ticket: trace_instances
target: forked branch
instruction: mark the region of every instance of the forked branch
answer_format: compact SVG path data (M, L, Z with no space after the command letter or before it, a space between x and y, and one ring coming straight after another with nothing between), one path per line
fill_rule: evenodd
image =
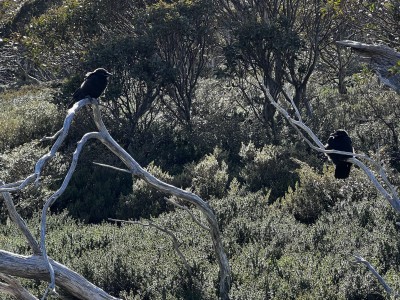
M285 98L290 100L291 104L294 108L296 117L292 117L287 110L276 101L274 99L267 88L262 85L260 85L271 104L282 114L311 148L319 152L326 153L334 153L348 155L353 157L346 159L350 162L359 166L366 174L375 187L397 212L400 212L400 201L395 187L390 182L382 165L372 159L364 154L360 154L334 150L326 150L323 144L309 127L303 122L298 109L292 100L290 96L285 93ZM369 168L357 158L359 158L368 161L376 170L386 187L383 186Z
M37 276L45 279L49 274L50 280L49 286L46 291L44 299L49 291L54 291L56 283L60 285L60 265L52 260L47 256L46 245L46 218L47 212L50 207L59 197L65 190L75 170L79 156L86 142L90 139L94 138L99 140L125 164L129 172L145 181L151 186L161 191L195 205L204 215L209 225L207 228L210 233L219 267L220 285L220 299L229 299L228 293L229 293L231 277L229 263L223 247L221 235L215 215L208 203L203 200L198 196L190 192L178 188L162 181L153 176L144 169L111 137L102 120L98 103L96 99L83 99L75 104L69 111L64 123L64 127L53 136L43 140L56 140L49 153L45 155L36 163L34 173L30 175L25 179L14 183L1 185L0 192L6 193L20 190L33 183L39 184L40 176L44 165L55 155L68 133L73 118L78 109L85 105L91 103L98 132L92 132L85 134L79 142L73 156L73 160L61 186L46 202L42 210L40 251L43 257L40 259L40 263L36 262L36 268L41 267L44 259L44 261L48 271L46 276ZM101 294L103 293L108 296L100 299L116 299L99 289ZM32 247L36 253L39 249L35 248L34 243L30 241ZM12 270L8 269L6 273L12 275ZM0 251L0 262L2 253ZM93 297L87 299L98 299ZM0 273L2 271L0 263ZM17 276L22 275L18 272ZM32 260L37 257L31 257Z

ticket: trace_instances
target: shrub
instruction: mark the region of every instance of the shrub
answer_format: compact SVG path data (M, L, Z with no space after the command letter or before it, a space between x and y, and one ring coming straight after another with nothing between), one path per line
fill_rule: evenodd
M84 159L77 167L66 190L52 207L52 211L60 211L67 209L73 217L82 221L90 223L98 223L108 218L115 216L118 205L118 198L129 193L132 180L130 175L106 168L93 165L91 161L98 161L98 157L102 155L102 161L106 163L109 159L105 153L98 152L89 145L81 155Z
M195 193L204 199L208 199L212 196L219 198L223 197L225 195L228 182L228 167L225 161L221 160L221 150L215 147L213 154L207 155L198 163L194 165L191 171L192 178L192 182L191 186Z
M151 216L156 216L168 210L167 204L164 198L166 194L155 189L142 179L134 178L131 194L121 196L118 201L117 209L116 213L119 218L127 219L130 218L136 219L143 218L148 218ZM157 178L168 183L172 181L172 176L162 170L152 162L146 168L148 172Z
M251 142L246 145L242 144L240 154L244 166L239 174L243 179L249 190L253 192L261 190L265 191L270 189L271 193L270 201L274 201L279 197L284 195L290 185L293 187L298 178L296 173L294 171L297 164L295 161L290 158L290 154L288 150L282 147L270 145L267 145L261 148L258 148Z
M37 139L55 132L62 123L62 115L56 106L48 102L52 96L53 91L45 88L36 88L27 86L17 91L4 93L0 95L0 152L18 146L24 143L29 142L33 139Z
M299 181L294 188L289 188L288 191L282 199L282 206L295 216L300 221L306 223L312 223L316 221L323 211L329 211L337 202L346 201L350 203L364 200L377 195L375 188L371 186L368 178L359 170L353 167L349 178L345 180L338 180L333 177L333 166L324 169L323 174L316 173L312 168L303 163L298 170Z

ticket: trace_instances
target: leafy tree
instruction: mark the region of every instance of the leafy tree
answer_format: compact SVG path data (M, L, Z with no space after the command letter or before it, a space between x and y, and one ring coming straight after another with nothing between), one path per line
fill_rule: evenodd
M189 1L184 0L171 2L161 1L153 5L148 6L145 11L141 11L135 24L139 26L139 30L153 37L157 48L157 53L162 60L169 65L172 70L172 79L166 90L167 97L163 98L163 102L165 106L172 115L174 120L184 127L191 127L191 116L193 112L193 103L195 99L195 92L199 78L206 71L206 64L212 51L214 40L214 14L212 1Z
M94 47L88 54L86 59L88 68L94 68L95 66L102 65L112 72L113 75L105 96L108 102L104 104L109 110L109 121L113 122L113 127L118 129L119 134L127 146L135 141L138 133L148 130L152 122L159 115L159 101L163 97L165 86L172 81L172 71L168 64L159 57L154 39L151 35L145 34L138 36L134 34L127 34L113 37Z
M374 1L342 1L343 11L345 15L351 23L352 27L360 32L365 42L372 41L370 42L382 41L386 44L394 48L398 48L400 45L400 39L395 33L400 31L400 15L399 0Z
M235 1L223 0L219 2L222 8L222 15L221 22L229 33L226 37L225 44L225 54L228 68L236 74L235 80L245 95L245 99L251 104L260 119L264 121L271 129L276 140L276 132L274 116L276 110L269 102L263 91L262 85L269 89L275 100L283 92L285 83L290 83L294 90L294 101L297 106L301 104L308 105L306 94L307 84L315 68L321 48L325 43L326 33L329 29L329 22L322 14L323 1L315 1L311 3L306 1L276 1L272 2L250 1ZM254 93L248 93L252 85L261 87Z

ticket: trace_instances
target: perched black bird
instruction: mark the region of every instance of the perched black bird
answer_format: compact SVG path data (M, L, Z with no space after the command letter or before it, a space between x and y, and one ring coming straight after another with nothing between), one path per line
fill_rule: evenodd
M73 98L69 104L68 108L72 107L74 103L88 96L92 98L98 98L102 94L106 87L108 82L108 77L113 75L103 68L98 68L92 72L86 73L84 81L78 89L73 93Z
M353 152L352 141L348 134L345 130L340 129L330 135L327 145L324 146L328 150L335 150L349 152ZM351 167L351 163L344 161L348 158L353 156L347 155L337 154L331 153L333 154L326 154L335 165L335 178L346 179L349 175Z

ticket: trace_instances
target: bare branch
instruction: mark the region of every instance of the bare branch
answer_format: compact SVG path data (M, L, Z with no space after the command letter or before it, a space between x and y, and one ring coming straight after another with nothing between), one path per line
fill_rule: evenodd
M385 171L381 165L366 155L334 150L326 150L323 144L309 127L299 119L299 120L292 118L288 112L277 102L274 99L267 88L261 84L260 85L264 93L268 98L271 104L279 111L305 140L310 147L318 152L327 153L334 153L352 156L346 160L357 165L366 173L368 177L377 189L386 199L396 211L400 212L400 201L396 189L389 181ZM357 157L366 160L372 164L379 174L382 180L389 189L385 189L368 167L358 160ZM299 112L295 106L296 116ZM292 106L295 105L293 101L291 101ZM285 97L289 97L286 93ZM303 132L309 137L307 138Z
M0 291L4 292L15 297L16 298L22 300L38 300L38 298L34 296L19 283L19 281L12 277L4 274L0 273Z
M0 192L9 192L18 191L24 189L28 185L34 182L37 186L39 184L40 176L41 172L45 165L50 159L54 157L59 148L66 137L68 133L70 126L75 115L78 110L85 105L92 103L93 99L86 98L76 103L69 111L64 121L62 129L58 131L58 133L54 136L59 136L51 149L50 152L41 157L37 162L34 169L34 173L30 175L25 179L17 182L5 185L0 186Z
M65 290L72 295L83 300L120 300L116 298L108 294L103 290L94 285L82 276L63 265L57 262L50 260L50 261L55 272L57 285ZM0 250L0 273L4 273L13 276L30 279L41 280L49 280L49 274L48 269L41 256L24 256Z
M62 127L60 130L56 132L53 136L47 137L46 136L39 140L41 141L41 142L50 140L54 140L55 139L62 133L63 129Z
M390 71L395 67L400 60L400 53L389 47L385 45L378 45L362 43L354 41L348 40L336 41L336 44L343 46L350 47L360 56L361 60L367 62L376 73L383 84L393 89L398 93L400 93L400 75L395 72Z
M374 268L369 262L362 257L357 255L353 255L356 259L356 263L361 263L365 265L377 279L379 282L384 288L386 292L390 295L392 295L393 291L385 281ZM396 294L393 296L397 297L398 295Z
M32 183L36 179L36 175L34 174L30 174L26 179L22 180L12 183L7 184L0 186L0 192L13 192L18 191L23 189L28 185Z
M31 233L22 217L17 212L11 196L10 193L6 192L2 192L3 197L5 201L6 207L11 218L18 226L19 228L25 236L29 244L32 249L34 254L39 255L41 252L40 248L36 240ZM0 184L4 184L4 182L0 180Z
M133 173L129 170L120 168L105 164L101 163L93 162L93 164L104 167L112 169L118 171L127 173L131 173L131 174Z
M49 269L51 281L49 287L55 293L55 276L53 268L51 264L47 255L45 240L46 232L46 219L47 211L49 208L58 198L65 190L76 168L79 156L82 150L84 145L89 139L94 138L99 136L99 133L95 132L89 132L91 133L86 133L78 143L75 151L73 155L73 159L70 167L67 173L61 186L46 202L42 210L41 221L41 239L40 244L42 252L43 257Z
M144 226L148 226L153 227L163 232L172 238L173 246L176 252L182 261L184 263L185 267L190 275L192 274L191 268L188 262L183 254L180 250L179 248L180 244L174 233L167 229L162 227L159 225L155 223L148 220L146 221L149 223L143 223L139 221L132 221L116 219L109 218L108 220L118 222L133 224L138 224Z
M43 168L47 161L54 157L59 148L66 137L68 133L71 124L76 112L82 107L92 102L92 99L86 98L74 104L74 105L68 112L63 124L62 131L58 136L57 140L53 145L49 153L40 158L36 164L34 173L36 176L35 184L39 184L40 175Z

